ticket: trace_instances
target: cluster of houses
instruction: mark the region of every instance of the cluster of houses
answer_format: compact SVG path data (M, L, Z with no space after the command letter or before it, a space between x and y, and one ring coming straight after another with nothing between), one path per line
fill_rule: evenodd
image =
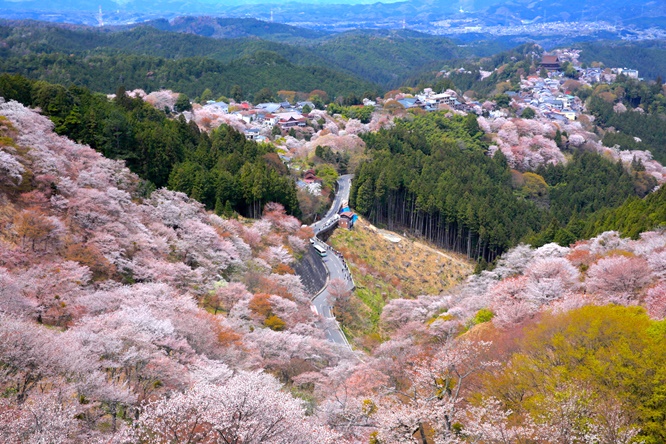
M543 115L551 120L560 121L576 120L578 115L583 111L583 105L579 98L572 95L567 91L563 91L563 85L567 79L562 75L561 70L563 61L571 61L578 74L578 81L584 84L609 83L615 81L617 75L621 74L634 78L638 78L638 71L634 69L622 68L583 68L577 65L579 50L561 50L557 54L551 55L547 54L542 57L540 67L545 69L549 74L547 78L542 78L538 76L531 76L521 80L521 92L507 92L506 94L524 109L528 106L540 110Z
M615 81L617 75L621 74L634 79L640 79L638 70L629 68L602 68L596 67L586 68L582 68L578 60L580 56L581 50L577 49L557 49L551 54L543 54L541 62L541 66L551 72L555 72L561 70L561 64L566 61L570 62L578 74L578 79L589 84L600 83L611 83Z
M543 78L536 76L530 76L521 81L521 89L520 93L512 93L508 95L517 102L526 106L528 105L541 111L544 116L553 120L559 121L576 120L578 115L582 112L582 103L578 97L562 92L562 85L565 79L551 78Z
M254 140L259 142L266 141L266 136L261 134L261 129L264 128L272 129L277 126L283 131L287 131L292 128L306 126L308 115L303 113L303 109L307 107L314 110L315 106L312 102L307 101L297 102L295 105L288 102L272 103L261 103L254 106L246 101L236 104L231 105L224 102L209 101L204 107L213 112L224 114L230 114L238 116L247 124L252 126L252 128L245 130L245 137L250 140Z
M406 109L419 108L427 112L438 111L444 109L452 109L460 111L477 113L481 115L481 103L474 101L466 101L459 97L457 93L452 90L448 90L442 93L436 93L430 88L425 88L422 93L417 94L413 97L398 98L396 101L402 105Z
M621 68L597 68L578 68L579 81L589 84L602 83L607 83L609 84L615 82L617 76L621 74L638 80L644 80L639 77L639 73L637 69Z

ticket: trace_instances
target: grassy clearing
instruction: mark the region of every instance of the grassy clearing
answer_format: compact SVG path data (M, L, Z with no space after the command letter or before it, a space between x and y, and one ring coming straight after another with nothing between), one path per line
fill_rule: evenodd
M357 312L354 321L344 326L345 332L357 342L361 347L370 348L385 339L381 330L379 322L382 310L387 301L397 298L414 298L419 295L439 293L459 283L473 271L473 264L460 255L437 249L418 241L397 234L376 228L361 218L352 230L337 229L328 242L344 255L348 262L357 287L353 297L353 307Z

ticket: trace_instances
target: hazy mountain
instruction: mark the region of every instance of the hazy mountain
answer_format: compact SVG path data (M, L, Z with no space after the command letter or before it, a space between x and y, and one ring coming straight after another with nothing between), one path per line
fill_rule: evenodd
M468 48L464 51L448 38L430 35L408 30L375 30L353 31L331 35L314 31L252 20L214 19L205 17L177 19L171 22L161 20L128 29L117 28L113 30L85 27L56 25L40 22L0 21L0 38L6 42L5 57L14 56L17 49L37 54L69 53L120 53L177 59L200 57L228 63L245 58L252 58L256 53L274 53L279 59L294 65L326 68L353 75L364 80L387 87L399 86L405 78L413 77L424 70L438 71L446 61L469 53ZM226 38L211 38L193 34L198 32ZM261 38L292 40L291 44L279 41L268 41ZM178 29L182 32L170 32L161 29Z
M216 38L232 38L255 37L267 40L282 41L307 40L316 39L330 35L330 33L321 31L291 26L285 24L262 21L252 18L218 18L207 16L189 17L178 17L170 21L165 19L150 21L145 24L164 31L181 32Z
M232 0L217 2L210 0L157 0L148 2L136 0L54 0L46 4L40 0L0 0L0 16L11 18L31 18L54 21L95 24L97 20L96 14L101 6L103 13L103 20L107 23L132 23L158 17L173 17L177 15L223 15L237 17L250 17L292 24L298 23L310 28L322 29L334 22L338 28L381 27L397 27L403 20L410 23L427 23L445 20L475 20L486 25L497 24L562 21L604 21L615 24L646 27L663 24L666 17L666 3L655 0L637 0L629 2L621 0L585 0L581 2L572 2L565 0L412 0L400 2L385 1L378 3L367 0L317 0L306 2L292 2L261 0L242 1Z

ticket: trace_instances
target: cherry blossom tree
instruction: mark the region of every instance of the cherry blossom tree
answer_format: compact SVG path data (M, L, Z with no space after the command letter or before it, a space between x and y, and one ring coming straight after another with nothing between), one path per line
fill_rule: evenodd
M246 287L242 283L234 282L232 283L224 283L217 286L215 288L206 298L207 303L214 309L216 315L218 310L223 310L229 313L238 300L247 300L251 296Z
M301 403L281 390L281 385L271 376L258 372L239 372L221 385L200 384L181 394L147 404L131 436L145 443L163 443L170 442L244 444L263 443L290 444L318 442L325 443L339 442L339 436L326 428L305 417L305 412Z
M511 424L510 418L513 414L512 410L504 408L501 402L497 398L485 398L480 406L470 406L465 409L463 417L463 429L462 433L464 437L472 442L480 442L498 444L516 444L533 442L533 440L537 435L536 427L530 417L523 421L521 425L517 425Z
M4 312L16 316L23 317L35 312L36 305L35 301L27 298L20 292L20 286L16 279L16 277L5 268L0 267L0 312Z
M567 291L575 290L579 283L580 274L577 268L572 265L569 261L563 258L550 258L548 259L539 259L531 263L528 268L526 275L528 279L526 292L529 299L537 305L541 305L563 297Z
M651 318L662 319L666 318L666 282L663 281L654 287L648 289L646 298L645 299L645 305Z
M666 249L662 250L662 251L650 254L647 258L648 263L651 271L654 276L660 279L666 279Z
M381 319L382 324L388 328L394 330L412 321L422 321L426 319L429 314L425 300L419 298L414 300L410 299L402 299L398 298L389 301L382 310Z
M587 273L587 277L585 282L588 292L594 293L597 297L604 301L623 304L636 303L636 296L641 289L651 281L647 261L640 257L630 257L618 255L603 258L591 266Z
M22 181L25 170L24 166L12 155L4 151L0 151L0 181L5 185L20 185Z
M628 444L633 441L640 429L633 424L630 416L617 400L607 397L603 399L599 399L585 387L567 385L548 393L539 403L540 415L535 420L538 439L548 442L568 444L579 443L603 443Z
M0 364L0 381L4 387L8 387L15 396L18 404L25 402L30 392L44 379L52 375L57 367L55 363L59 351L54 337L54 333L42 327L25 320L16 319L4 313L0 313Z
M76 443L77 422L75 418L76 411L71 404L66 404L53 393L33 397L21 406L12 405L7 403L0 404L0 434L6 442L21 442L59 444Z
M515 325L529 318L535 314L537 310L537 305L530 300L527 291L528 279L525 275L516 277L505 279L493 287L490 292L492 302L490 307L494 314L493 321L497 326L504 328Z
M380 402L375 418L378 428L380 439L390 442L410 442L415 434L420 442L426 442L427 429L431 429L437 438L443 442L454 437L453 424L460 419L460 405L464 397L467 380L475 373L498 364L483 357L491 344L487 342L476 342L464 340L450 341L436 352L433 357L419 362L411 373L411 386L403 389L396 387L391 389L388 395Z

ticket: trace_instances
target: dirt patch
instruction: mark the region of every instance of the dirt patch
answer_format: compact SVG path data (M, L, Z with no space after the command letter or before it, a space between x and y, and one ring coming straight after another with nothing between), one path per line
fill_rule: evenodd
M465 258L455 253L445 251L393 232L376 228L361 218L355 225L353 230L337 229L328 242L342 253L349 262L357 287L354 297L365 306L363 310L371 322L356 326L348 325L346 331L357 337L359 341L381 340L381 332L379 328L379 318L384 305L388 300L398 298L412 298L425 294L437 294L463 281L473 270L473 264Z

